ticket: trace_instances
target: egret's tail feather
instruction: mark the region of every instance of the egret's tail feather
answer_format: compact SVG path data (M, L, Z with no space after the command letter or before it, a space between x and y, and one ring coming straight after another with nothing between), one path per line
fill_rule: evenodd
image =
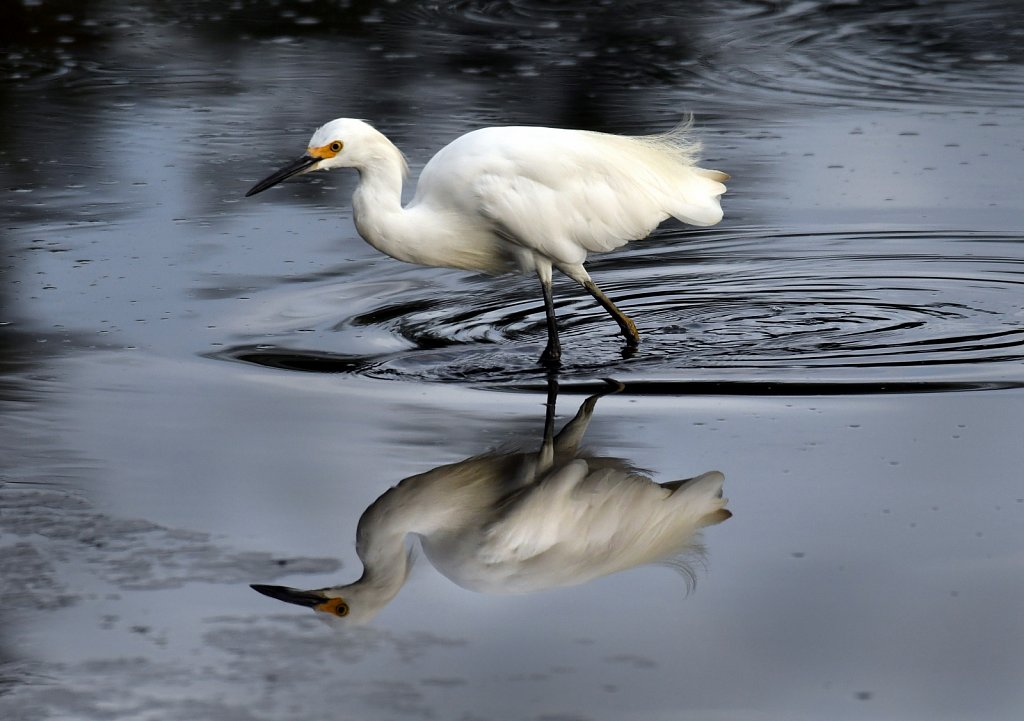
M694 117L691 115L673 129L666 133L634 138L656 151L658 156L657 166L663 172L667 169L661 164L665 158L678 165L681 172L667 189L666 205L662 206L665 211L680 221L697 226L707 226L716 224L721 221L723 214L719 198L727 189L723 183L731 177L724 172L695 167L702 148L701 142L690 134Z
M660 484L663 487L671 491L675 494L681 491L690 492L694 492L694 495L704 495L708 489L713 489L713 494L721 498L725 477L720 471L710 471L694 477L667 482Z
M672 492L670 499L685 507L700 520L696 521L700 527L718 524L731 517L732 513L725 507L729 500L723 496L724 475L718 471L710 471L699 476L661 484Z
M635 140L657 149L659 153L671 155L679 162L688 165L692 164L699 155L702 149L702 143L692 136L691 132L695 118L691 114L669 131L650 135L632 136Z
M699 226L707 226L716 224L721 221L723 214L720 197L727 189L723 183L731 176L723 172L695 167L677 186L674 205L667 210L681 222Z
M732 178L729 174L722 171L709 169L698 168L697 172L705 177L720 183L724 183Z
M732 512L724 508L722 508L707 516L705 525L716 525L725 521L733 516Z

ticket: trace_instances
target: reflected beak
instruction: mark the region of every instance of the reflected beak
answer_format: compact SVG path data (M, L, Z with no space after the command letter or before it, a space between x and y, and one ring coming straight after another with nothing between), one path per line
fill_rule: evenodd
M245 195L245 198L261 192L279 183L284 180L293 176L310 170L312 166L322 159L306 154L264 179L254 185Z
M253 584L250 588L262 594L281 601L310 608L315 608L326 601L327 597L320 591L301 590L282 586Z

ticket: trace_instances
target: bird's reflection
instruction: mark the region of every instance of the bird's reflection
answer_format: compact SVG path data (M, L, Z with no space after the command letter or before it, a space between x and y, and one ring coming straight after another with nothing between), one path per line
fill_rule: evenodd
M578 584L642 564L665 562L692 578L691 561L701 553L696 534L702 527L719 523L731 517L722 493L724 475L714 470L696 477L657 484L624 459L589 455L580 446L599 398L611 390L588 397L570 422L554 435L554 406L557 389L553 382L549 390L544 438L539 451L526 453L487 453L406 478L378 498L359 518L356 549L365 571L355 583L313 590L261 585L251 587L268 596L357 623L369 621L399 592L409 573L413 557L406 540L411 533L419 537L426 556L439 571L459 585L477 592L522 593Z

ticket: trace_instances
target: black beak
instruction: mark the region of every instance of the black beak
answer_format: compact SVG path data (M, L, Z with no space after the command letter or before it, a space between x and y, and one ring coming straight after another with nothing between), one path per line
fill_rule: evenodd
M245 198L261 192L275 185L288 178L306 171L321 159L308 155L304 155L256 184L245 194Z
M323 593L318 591L307 591L280 586L253 584L250 588L262 594L278 600L310 608L314 608L327 600Z

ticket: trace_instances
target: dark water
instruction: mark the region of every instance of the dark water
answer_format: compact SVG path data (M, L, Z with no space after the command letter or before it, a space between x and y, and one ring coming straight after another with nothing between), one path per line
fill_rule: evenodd
M1024 565L1024 194L1024 18L1016 2L421 3L240 2L14 2L0 8L0 258L0 718L7 719L622 719L1018 719L1024 704ZM470 128L529 123L639 134L664 129L692 110L707 166L732 174L721 225L697 230L669 223L648 240L591 260L591 274L639 325L644 342L625 358L613 322L570 282L555 283L565 354L555 417L546 417L549 380L533 361L544 346L544 313L534 280L417 268L378 255L355 235L348 198L356 179L337 171L291 182L256 198L241 198L250 185L300 152L314 127L337 115L368 118L405 151L415 174L437 148ZM703 531L682 575L664 566L640 566L586 584L522 595L479 594L457 587L420 556L403 588L368 626L329 629L311 612L254 594L248 583L317 588L358 579L355 527L364 510L400 480L488 454L532 453L574 417L587 395L612 389L605 377L623 386L596 402L579 456L593 468L634 468L660 484L720 469L733 518Z

